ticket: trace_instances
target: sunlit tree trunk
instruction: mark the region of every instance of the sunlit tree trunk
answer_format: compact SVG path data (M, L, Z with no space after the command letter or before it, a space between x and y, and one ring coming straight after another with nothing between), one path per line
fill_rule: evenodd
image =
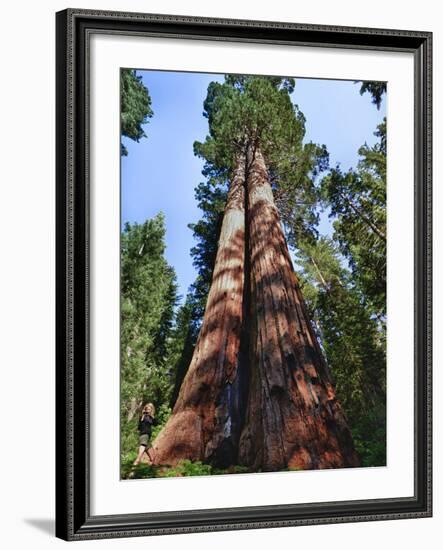
M246 399L243 395L246 383L243 379L239 367L242 355L240 347L243 317L244 270L245 244L245 185L245 155L238 158L230 186L218 246L212 282L207 301L204 317L190 366L184 379L170 419L153 443L157 464L174 464L184 459L207 461L222 467L236 462L241 424L241 405Z
M239 446L239 462L257 470L336 468L358 465L349 429L341 407L337 401L330 375L311 325L292 264L274 200L265 162L260 150L249 148L247 157L246 180L247 206L246 225L250 279L246 284L250 285L250 314L245 316L248 320L250 380L246 419Z

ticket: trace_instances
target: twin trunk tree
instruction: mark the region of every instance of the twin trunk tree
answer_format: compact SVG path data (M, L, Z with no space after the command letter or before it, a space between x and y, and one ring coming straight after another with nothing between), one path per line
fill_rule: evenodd
M275 471L288 468L307 469L350 467L359 465L343 410L337 400L329 372L310 322L289 254L270 183L266 163L259 146L250 142L237 156L231 179L219 241L212 282L201 328L191 363L183 382L171 418L153 443L156 463L174 465L182 459L207 462L219 467L241 464L255 471Z

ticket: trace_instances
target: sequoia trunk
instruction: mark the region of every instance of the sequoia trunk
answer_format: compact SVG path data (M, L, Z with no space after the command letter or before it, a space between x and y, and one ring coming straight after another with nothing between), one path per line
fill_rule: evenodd
M223 468L236 462L241 425L241 403L245 401L244 393L244 382L239 367L241 355L240 344L242 329L243 309L245 240L245 155L238 158L229 190L221 229L212 282L207 301L204 317L190 366L181 386L171 417L154 442L156 463L173 465L183 459L210 462Z
M250 312L248 316L250 381L247 411L239 446L239 462L250 467L253 471L264 470L334 468L359 465L351 437L341 406L337 401L329 372L310 322L289 254L269 180L266 165L260 150L249 149L247 161L246 191L247 214L246 218L250 266Z

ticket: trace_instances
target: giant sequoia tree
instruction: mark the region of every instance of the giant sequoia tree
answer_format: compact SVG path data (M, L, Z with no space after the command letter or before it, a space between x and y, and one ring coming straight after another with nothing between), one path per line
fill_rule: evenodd
M341 406L336 398L332 380L310 321L289 254L274 196L286 195L285 205L297 205L297 193L308 194L311 186L309 175L325 155L325 151L311 144L303 145L304 118L289 98L295 85L292 79L228 76L223 84L211 83L204 106L210 133L205 142L195 144L195 152L206 160L205 172L212 181L229 184L210 290L200 331L189 368L181 386L171 417L155 441L156 463L175 464L181 459L202 460L217 465L243 464L254 470L306 469L354 466L358 464L351 437Z
M176 322L171 342L174 351L171 356L174 379L174 387L171 397L171 407L175 405L182 382L190 364L204 314L206 302L211 284L217 249L218 240L222 224L227 194L226 185L215 185L210 177L208 181L202 182L196 187L195 196L198 205L203 214L201 219L196 223L189 225L196 243L191 250L191 257L198 274L194 282L190 287L185 302L178 310L176 316Z

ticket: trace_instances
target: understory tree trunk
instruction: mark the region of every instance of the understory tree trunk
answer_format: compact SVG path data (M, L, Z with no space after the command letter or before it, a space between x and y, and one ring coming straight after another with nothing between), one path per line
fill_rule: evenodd
M189 368L181 386L171 417L154 442L156 463L174 465L180 460L204 461L223 467L236 463L241 426L241 403L246 401L243 395L245 382L238 367L242 356L240 346L243 316L244 268L245 246L245 155L238 158L230 186L218 246L211 287L209 292L203 321Z
M354 450L351 435L341 407L337 401L329 372L310 322L292 264L274 200L264 159L259 149L248 149L246 186L247 198L246 229L249 244L250 280L250 315L248 315L250 380L246 419L239 446L239 462L250 467L253 471L263 470L335 468L358 465L358 460Z

